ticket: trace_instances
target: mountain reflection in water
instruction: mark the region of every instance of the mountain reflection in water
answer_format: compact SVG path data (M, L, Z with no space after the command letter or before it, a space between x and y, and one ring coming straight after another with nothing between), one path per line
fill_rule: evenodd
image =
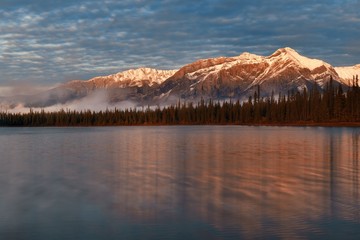
M0 239L7 239L187 239L245 239L268 238L296 239L300 238L323 239L360 239L359 165L360 129L354 128L201 126L174 126L166 127L68 128L0 128L0 190Z

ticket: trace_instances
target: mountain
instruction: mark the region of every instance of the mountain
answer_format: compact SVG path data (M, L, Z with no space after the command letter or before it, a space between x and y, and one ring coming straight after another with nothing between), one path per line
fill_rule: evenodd
M327 82L333 79L335 84L352 85L353 75L360 75L360 65L345 67L334 67L321 60L308 58L301 55L293 49L286 47L277 50L269 56L261 56L245 52L238 56L232 57L222 57L199 60L184 66L178 70L161 70L146 68L132 69L107 76L96 77L86 81L76 80L65 83L57 87L33 96L23 96L16 100L28 107L43 107L65 103L91 96L95 93L102 92L107 103L112 104L124 101L135 101L138 105L171 104L175 103L180 99L185 100L196 101L202 98L215 100L234 99L246 99L253 94L260 87L261 96L267 97L274 93L276 95L295 91L310 90L315 87L321 89L325 87ZM10 104L14 105L17 101L13 100Z
M360 75L360 64L353 66L339 67L335 67L335 69L338 74L340 78L342 83L346 85L353 85L353 83L354 77L358 76L359 79Z
M31 97L30 99L23 100L25 107L44 107L56 104L63 104L73 100L80 99L99 92L105 92L107 102L112 103L128 100L140 101L143 95L145 95L149 88L157 86L170 77L177 71L175 70L160 70L149 68L141 68L137 69L133 69L106 76L99 76L86 81L76 80L65 83L57 87Z
M101 88L117 88L136 87L151 86L160 84L167 79L173 75L174 75L177 70L160 70L149 68L140 68L136 69L132 69L107 76L101 76L93 78L87 81L83 81L79 80L66 83L64 87L76 87L80 86L85 87L90 90L90 89Z
M272 55L264 57L248 53L244 53L236 57L225 58L224 57L200 60L183 67L171 77L159 86L155 95L165 94L176 94L185 99L208 98L216 99L239 98L252 94L258 85L262 90L262 96L269 96L272 92L285 94L289 91L295 91L305 89L310 89L315 86L324 87L331 77L336 81L340 83L340 78L335 69L329 64L320 60L308 58L300 55L294 50L290 48L283 48L274 52Z

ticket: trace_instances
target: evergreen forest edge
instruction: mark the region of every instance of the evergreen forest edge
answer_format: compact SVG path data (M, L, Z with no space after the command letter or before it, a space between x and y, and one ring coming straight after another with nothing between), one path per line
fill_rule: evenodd
M116 109L95 112L89 110L85 111L63 110L55 112L35 111L31 110L27 113L18 113L0 112L0 126L25 126L34 127L57 126L115 126L138 125L216 125L220 124L243 125L333 125L351 123L360 126L360 88L357 81L345 91L341 85L335 87L332 78L322 92L315 86L311 91L293 92L275 98L273 93L271 97L260 97L260 86L253 96L249 96L248 100L242 103L238 100L221 102L210 100L206 102L202 100L196 104L190 102L177 104L172 106L152 108L148 107L144 109L131 108L123 110Z

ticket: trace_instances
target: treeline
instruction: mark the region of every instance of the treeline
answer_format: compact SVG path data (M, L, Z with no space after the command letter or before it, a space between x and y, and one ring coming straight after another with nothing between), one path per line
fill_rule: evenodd
M360 89L357 83L349 87L345 93L341 85L335 88L332 79L323 92L316 87L309 91L290 93L276 97L272 96L267 98L260 98L260 88L246 101L242 103L239 101L217 102L211 101L206 102L203 100L196 104L190 103L183 103L162 108L128 109L122 110L116 109L96 112L92 111L79 111L63 110L56 112L45 112L44 110L37 112L32 110L28 113L10 113L4 112L0 113L0 126L102 126L125 125L156 125L197 124L285 124L308 123L360 122Z

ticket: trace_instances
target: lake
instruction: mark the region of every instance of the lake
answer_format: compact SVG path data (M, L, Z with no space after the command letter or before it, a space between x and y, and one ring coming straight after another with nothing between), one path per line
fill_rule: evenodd
M360 128L288 127L202 126L162 126L156 127L47 128L0 128L0 239L62 239L265 239L360 239L360 165Z

